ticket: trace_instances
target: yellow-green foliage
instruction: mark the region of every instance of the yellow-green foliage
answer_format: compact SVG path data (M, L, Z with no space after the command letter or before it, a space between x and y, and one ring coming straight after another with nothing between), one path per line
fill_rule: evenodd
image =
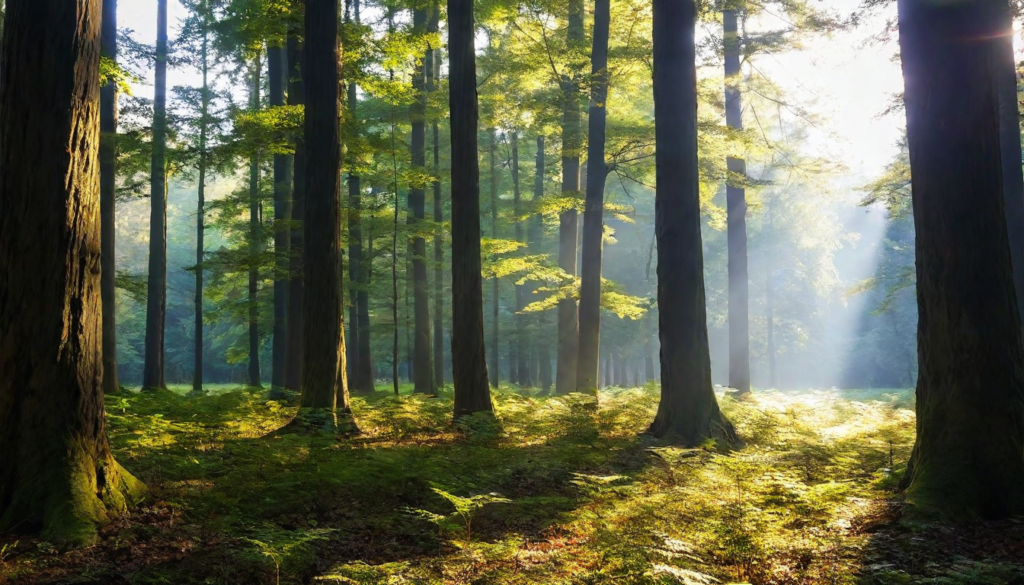
M151 487L151 500L126 524L85 557L67 557L45 543L13 542L0 550L0 582L61 581L86 572L96 582L178 583L539 584L781 584L922 582L887 565L868 566L870 535L859 527L882 510L913 444L913 416L909 393L759 392L741 403L722 396L723 407L747 445L731 453L661 445L642 435L657 406L656 388L603 392L596 412L588 396L538 397L503 387L493 397L499 422L471 421L457 429L450 424L450 388L439 397L379 395L353 399L353 410L363 434L350 438L274 434L295 411L252 390L214 389L208 397L186 398L186 390L108 398L109 430L117 459ZM955 575L1002 575L986 565L964 561L933 573L956 584Z

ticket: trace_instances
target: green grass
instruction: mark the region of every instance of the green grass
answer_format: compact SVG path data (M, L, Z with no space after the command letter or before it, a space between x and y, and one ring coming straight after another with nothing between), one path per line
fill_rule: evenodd
M899 513L892 492L913 443L912 393L905 391L759 393L748 401L721 400L748 446L732 453L682 449L656 443L642 435L657 405L655 388L604 392L596 418L581 413L576 397L528 397L506 388L494 394L500 427L476 421L461 430L450 426L451 397L392 396L384 389L371 399L353 398L353 410L362 433L352 438L273 434L295 413L292 407L266 400L262 391L208 386L208 396L187 398L188 387L108 398L108 428L118 461L151 487L150 499L130 517L104 530L102 545L87 550L61 551L37 539L0 537L0 583L210 583L507 584L892 583L1002 583L1024 572L1011 561L1021 548L985 552L958 541L936 543L890 521Z

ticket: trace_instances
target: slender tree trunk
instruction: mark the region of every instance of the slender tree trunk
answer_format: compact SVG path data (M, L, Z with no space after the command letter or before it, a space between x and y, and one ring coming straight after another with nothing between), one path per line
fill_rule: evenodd
M166 249L166 144L167 137L166 90L168 46L167 17L167 0L157 0L157 35L154 82L155 87L151 175L151 208L149 254L147 288L147 308L144 365L142 386L144 390L165 389L164 372L164 339L166 311L167 254Z
M399 224L399 205L397 163L395 163L394 196L394 210L392 230L392 260L391 265L392 287L392 312L393 326L392 349L392 372L393 392L396 396L400 394L399 363L399 311L398 307L399 301L397 265L398 260L397 251ZM395 147L394 136L394 120L392 120L392 142L393 152Z
M656 417L648 431L656 437L673 439L695 447L711 437L733 443L737 437L732 425L721 412L712 386L706 315L698 176L697 139L697 107L695 31L696 11L694 0L653 0L654 87L656 131L656 233L658 248L658 298L662 372L661 399Z
M562 192L564 197L578 198L580 190L580 158L583 146L581 127L579 76L583 66L575 63L564 75L561 83L564 100L562 131ZM565 394L574 391L577 387L576 381L579 337L577 308L575 298L569 297L560 300L558 307L558 337L556 393ZM574 208L561 213L559 219L559 265L570 277L577 277L578 211ZM581 53L584 49L584 0L569 0L567 38L570 52Z
M492 290L491 301L492 299L491 362L490 370L491 386L500 387L500 353L499 345L500 333L499 280L495 277L491 279ZM491 236L492 240L497 238L498 171L496 159L497 141L496 129L492 128L488 130L489 140L489 157Z
M120 393L116 336L116 252L115 246L116 226L115 217L118 97L116 81L110 80L100 91L100 165L101 187L100 205L101 225L101 273L103 370L104 368L103 390L105 394L112 395ZM117 0L105 0L102 9L102 54L117 63Z
M477 412L492 412L484 341L480 230L479 174L477 153L478 111L476 88L473 0L448 0L449 57L452 164L452 275L453 307L452 344L453 377L455 390L454 415L459 417Z
M144 489L142 485L118 465L111 454L105 430L103 395L99 145L100 139L99 59L101 51L101 4L99 0L8 0L2 45L3 81L0 92L0 275L0 419L0 532L42 530L43 539L80 546L97 542L96 528L124 513Z
M768 381L768 387L773 389L777 387L776 349L774 335L774 287L773 283L774 265L774 220L773 209L774 199L770 196L767 207L767 232L768 241L765 246L766 252L766 337L768 370L769 374Z
M202 394L204 379L204 325L203 316L204 294L204 271L205 251L204 247L205 225L205 187L208 159L207 147L208 137L208 122L210 102L210 90L208 82L209 66L209 51L207 8L204 1L203 10L203 36L201 52L202 86L199 149L197 201L197 226L194 312L194 349L193 394Z
M745 176L745 159L730 156L727 161L729 176L726 189L727 195L728 282L729 292L728 316L729 326L729 386L741 394L750 392L749 339L749 296L746 223ZM740 53L742 40L738 35L737 9L723 10L723 23L725 43L725 104L727 124L732 129L743 130L742 118L740 80Z
M261 250L262 231L260 212L260 154L252 153L250 160L249 195L250 214L249 226L248 313L249 356L248 369L248 382L251 387L261 388L261 372L259 356L260 338L258 316L259 312L258 301L259 257ZM253 112L259 111L261 107L260 85L262 62L258 54L254 60L251 91L251 107Z
M274 280L274 321L272 353L272 397L283 396L283 390L286 386L288 339L289 274L292 168L291 156L275 153L273 162L274 170L274 257L275 261ZM279 44L268 48L269 99L271 107L279 107L285 105L285 85L287 81L287 57L285 48Z
M424 58L415 71L413 77L414 102L410 107L411 129L411 158L413 174L419 176L412 181L408 194L409 212L408 222L412 231L411 253L413 300L413 360L412 369L414 392L434 395L437 390L433 369L431 329L426 243L422 228L425 219L426 151L427 78L433 75L427 73L428 61L431 50L428 44L424 50ZM426 5L420 4L413 10L413 31L421 33L426 33L428 15Z
M605 158L605 142L608 84L608 43L610 20L610 0L596 0L594 12L595 16L591 60L593 77L589 112L588 168L582 240L581 280L579 313L579 351L576 386L578 392L596 395L600 353L601 291L604 191L608 169Z
M305 285L303 260L304 256L304 239L306 164L306 153L305 138L301 133L296 138L295 150L293 159L292 212L292 230L290 238L290 257L287 329L287 363L285 384L288 389L297 392L301 390L302 370L304 359L304 313ZM302 28L297 24L289 31L287 42L289 78L288 105L305 105L305 80L300 65L303 61Z
M918 345L920 370L917 388L917 440L908 469L909 486L905 495L913 515L961 518L1010 516L1024 512L1024 396L1024 346L1014 288L1005 207L1005 190L1000 127L998 77L1007 73L999 58L1006 6L996 2L925 3L898 1L916 238L916 257L919 318Z
M515 304L513 346L515 350L515 362L513 366L516 372L516 382L523 387L529 387L533 385L528 365L528 354L526 344L526 322L527 316L521 313L525 305L525 286L518 284L514 284ZM515 237L518 242L523 242L524 235L522 225L521 189L520 185L519 162L518 131L513 129L511 139L511 169L514 192L514 212Z
M442 226L444 218L442 194L440 179L440 147L438 122L436 118L432 120L433 164L433 172L434 178L432 182L433 196L434 242L434 316L433 339L433 366L436 388L445 384L443 313L443 237ZM440 76L440 66L441 58L439 49L433 48L426 54L427 88L428 95L436 91L436 84ZM428 23L428 33L437 33L439 28L440 7L435 2L431 7L431 14Z
M346 426L355 427L350 418L349 397L347 385L340 252L340 136L339 128L340 72L339 6L336 0L307 0L305 19L306 32L303 71L307 88L304 133L308 151L305 171L308 194L306 201L309 213L305 218L303 255L305 271L304 327L305 349L303 356L301 406L310 410L315 426L337 428L337 411L344 413Z
M553 380L549 341L546 333L549 325L548 317L546 312L540 312L537 318L538 334L534 342L537 353L538 365L538 382L540 387L545 393L550 391ZM545 170L545 136L538 136L535 166L536 170L533 200L535 205L539 205L544 196ZM531 240L538 254L542 254L545 246L544 217L539 213L534 217L535 235Z
M362 395L371 395L374 391L374 378L371 364L367 282L363 267L364 259L362 247L362 215L361 178L354 168L352 164L349 169L347 185L349 202L348 227L350 294L349 326L352 334L348 340L350 382L351 392ZM347 88L348 115L353 133L358 134L360 127L358 116L358 99L357 84L349 83ZM351 0L352 13L356 26L361 23L359 0Z

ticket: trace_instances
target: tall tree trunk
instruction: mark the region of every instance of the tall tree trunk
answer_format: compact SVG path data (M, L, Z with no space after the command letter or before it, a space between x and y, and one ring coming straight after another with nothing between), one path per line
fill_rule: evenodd
M417 67L412 79L415 100L410 107L411 129L411 158L413 174L417 175L410 186L408 201L410 213L408 219L413 235L411 245L412 250L413 326L413 376L414 392L434 395L437 391L433 369L429 288L428 284L426 242L422 228L425 218L426 133L427 95L426 86L427 70L427 62L431 49L429 45L425 45L423 62ZM428 15L426 6L421 3L413 11L413 31L421 33L426 33Z
M304 256L304 226L305 214L306 154L305 137L300 133L296 138L295 150L293 159L292 212L292 230L290 238L290 253L287 331L287 363L285 384L288 389L297 392L301 390L302 370L304 359L304 313L305 285L303 260ZM287 41L289 80L288 105L305 105L305 83L301 65L303 58L303 27L296 22L289 31ZM302 4L306 0L296 0Z
M562 192L564 197L578 198L580 190L580 159L582 147L579 77L583 64L575 64L563 74L561 82L564 101L562 128ZM564 394L574 391L577 387L576 381L579 338L576 300L571 296L560 300L558 307L558 345L557 352L556 393ZM559 265L570 277L577 277L578 211L574 208L561 212L559 219ZM567 36L569 50L573 55L584 51L584 0L569 0Z
M697 107L695 31L696 13L694 0L653 0L654 89L656 140L656 175L655 226L658 249L658 298L662 372L661 400L649 433L660 438L671 438L689 446L696 446L711 438L732 442L737 439L733 427L720 410L712 386L706 315L698 176L697 137Z
M371 395L374 391L374 379L371 362L367 280L363 270L361 177L350 167L347 181L349 205L348 222L349 230L348 245L349 243L350 309L349 314L351 337L348 341L349 356L350 386L354 394ZM348 84L347 89L348 114L354 132L359 132L359 122L357 117L358 101L357 85L353 82ZM359 0L351 0L352 13L356 26L361 23Z
M538 334L532 342L537 351L538 369L538 384L545 393L550 391L553 381L550 352L550 346L546 332L549 324L546 312L540 312L537 317ZM539 205L544 196L545 168L545 136L538 136L535 166L536 170L533 200L535 206ZM535 235L530 240L535 249L535 253L542 254L544 249L544 216L538 212L533 221Z
M902 0L898 2L916 238L917 291L920 318L918 334L920 371L917 388L917 440L908 469L907 501L915 515L961 518L1011 516L1024 511L1024 357L1019 314L1016 304L1005 210L1005 178L1002 171L998 78L1006 72L999 58L1006 6L996 2L928 3Z
M499 347L500 335L500 311L499 282L497 277L491 278L492 292L491 298L492 302L491 358L490 382L493 387L500 387L500 351ZM497 239L498 178L498 168L496 160L497 140L496 130L492 127L488 132L489 137L490 197L491 239Z
M774 334L774 286L773 282L774 268L774 198L769 196L766 217L768 223L766 232L768 240L765 245L766 255L766 337L768 372L768 387L773 389L777 387L776 348Z
M526 324L527 316L521 313L525 305L525 286L520 284L515 284L514 292L515 296L515 310L514 319L515 329L513 341L516 355L515 367L517 383L524 387L530 387L534 385L528 364L528 353L526 341ZM518 131L513 130L511 143L512 167L512 175L514 191L514 213L515 237L518 242L524 242L524 236L522 224L521 189L520 185L519 164Z
M729 175L726 188L727 196L728 284L729 358L729 386L741 394L750 392L749 338L749 294L746 223L745 176L745 159L730 156L726 161ZM725 44L725 99L726 119L728 127L737 130L743 130L742 118L740 80L740 58L741 40L738 33L737 9L723 10L723 24Z
M248 326L249 346L248 379L249 386L258 388L262 387L259 354L260 345L258 296L259 260L261 249L262 230L260 212L260 155L254 152L250 158L249 197L250 215L248 286ZM260 85L262 64L260 55L256 55L253 68L251 92L251 107L253 112L258 112L261 107Z
M594 12L594 27L591 60L593 77L589 110L588 166L582 241L581 281L579 312L579 349L576 390L582 393L597 395L600 347L601 297L604 190L608 171L605 158L605 142L608 84L609 80L607 67L610 18L610 0L596 0Z
M0 381L0 517L0 532L41 530L45 540L75 544L93 544L97 539L96 529L122 513L141 493L143 486L118 465L111 454L104 426L102 341L99 143L101 4L99 0L8 0L2 45L3 81L0 93L0 275Z
M155 61L154 85L155 89L151 171L151 207L149 252L147 286L147 308L144 365L142 386L144 390L165 389L164 370L164 342L166 311L167 256L166 247L166 140L167 130L166 97L168 47L167 14L167 0L157 0L157 37Z
M103 390L105 394L114 395L120 393L116 336L116 223L115 218L118 96L116 80L111 79L100 91L100 170L101 184L100 205L101 227L101 286L102 308ZM102 9L102 54L117 63L117 0L105 0Z
M273 307L274 323L272 349L272 368L271 393L279 397L286 385L287 363L287 353L288 311L290 238L292 165L291 156L276 153L273 160L274 172L274 255L275 262L274 277L274 303ZM285 105L285 85L287 81L287 57L285 48L279 43L268 47L269 100L272 107L279 107Z
M306 0L304 70L307 91L304 130L307 151L306 176L308 214L305 218L303 255L305 271L304 328L305 349L303 355L301 407L308 410L313 424L322 428L337 428L337 411L344 415L346 427L352 427L347 384L340 250L340 136L339 128L340 80L339 6L336 0Z
M203 10L203 37L201 49L202 87L199 148L197 202L197 214L196 227L197 231L194 309L194 349L193 394L202 394L204 379L204 323L203 316L204 294L204 271L205 251L204 247L205 225L205 188L208 160L207 146L208 138L208 120L211 94L208 81L209 69L209 25L207 7L204 1Z
M433 243L434 259L434 285L433 367L436 387L441 387L445 384L443 313L443 238L442 225L444 218L442 192L440 180L439 127L436 117L432 120L433 164L433 172L434 178L432 182L433 198L434 239ZM428 95L434 93L440 74L441 57L439 49L433 48L426 54L427 88ZM437 33L439 29L440 6L435 3L431 4L431 12L427 30L431 34Z
M477 155L478 109L476 89L473 0L448 0L450 106L452 158L452 291L453 321L451 338L454 388L454 415L458 417L478 412L492 412L484 341L480 230L479 172Z

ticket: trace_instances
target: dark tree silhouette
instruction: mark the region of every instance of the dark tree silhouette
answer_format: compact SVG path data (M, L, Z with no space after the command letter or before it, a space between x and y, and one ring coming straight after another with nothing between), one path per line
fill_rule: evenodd
M303 262L306 179L306 151L304 135L297 136L293 160L292 210L292 231L290 241L290 257L287 332L288 341L286 381L286 387L293 391L300 391L304 348L304 291ZM295 21L289 31L287 42L289 80L288 105L305 105L305 90L304 73L301 66L303 55L302 35L304 26ZM283 393L272 389L272 398L283 398ZM299 9L305 4L305 0L296 0Z
M0 439L0 532L41 530L47 540L81 545L96 542L96 529L122 513L141 493L143 486L115 462L106 437L103 398L99 144L100 100L101 0L8 0L2 47L2 85L0 89L0 293Z
M104 372L103 390L105 394L117 394L120 390L119 385L116 334L116 266L115 243L116 230L115 213L116 183L116 141L118 108L117 81L111 78L100 90L100 159L101 199L100 203L102 259L101 266L103 368ZM102 54L117 63L117 0L103 1L102 26Z
M452 289L453 321L451 338L454 391L454 415L458 417L478 412L492 412L484 341L480 229L479 172L477 153L478 109L474 35L475 31L473 0L448 0L450 98L452 159L451 215L452 227Z
M999 57L1005 25L1005 4L978 0L948 4L900 0L898 4L916 240L919 376L917 387L917 439L908 469L906 498L914 514L956 517L1001 517L1024 512L1024 350L1013 281L1006 217L1000 129L998 78L1006 73Z
M168 45L167 0L157 0L157 38L155 58L154 89L154 117L152 131L151 200L150 235L147 287L147 306L144 366L142 386L144 390L162 389L166 388L164 376L164 342L166 311L167 260L166 241L167 195L166 173L167 112L166 107Z
M286 386L288 343L287 345L289 293L289 265L292 205L291 199L292 177L292 158L285 154L275 154L273 159L274 201L274 254L275 262L273 284L274 299L273 304L272 376L271 387L277 394ZM269 86L269 103L273 108L285 105L285 90L287 82L287 53L281 39L277 39L267 49Z
M696 12L694 0L653 0L654 92L655 107L656 175L655 227L658 250L658 298L662 375L661 399L656 417L648 431L656 437L676 440L686 445L697 446L710 437L732 443L736 438L732 425L721 412L712 386L706 315L698 176L697 139L697 103L695 33Z
M604 233L604 195L607 173L605 154L605 139L608 86L608 43L610 20L610 0L596 0L594 11L593 46L591 56L592 72L592 85L589 112L588 165L582 240L581 279L578 328L579 349L575 390L582 393L597 395L600 349L602 250Z

